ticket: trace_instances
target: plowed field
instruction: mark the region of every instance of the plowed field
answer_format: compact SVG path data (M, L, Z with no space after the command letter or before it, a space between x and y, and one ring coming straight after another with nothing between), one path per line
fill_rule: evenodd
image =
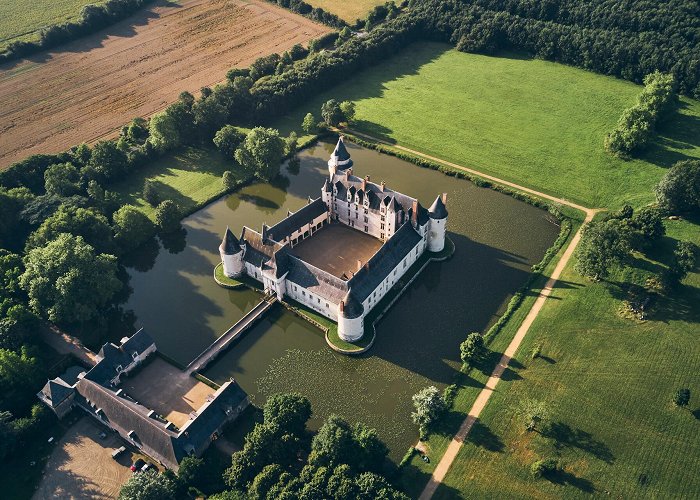
M24 61L0 65L0 169L31 154L57 152L84 141L92 141L113 134L133 117L151 115L174 101L182 90L195 91L224 79L226 71L235 66L244 67L261 56L286 50L297 43L305 43L330 29L288 11L257 0L182 0L179 4L163 1L93 36L81 39Z

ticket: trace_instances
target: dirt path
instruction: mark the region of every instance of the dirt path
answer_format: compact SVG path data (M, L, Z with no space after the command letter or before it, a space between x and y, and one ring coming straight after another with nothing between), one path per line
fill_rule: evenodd
M297 43L305 43L331 29L262 0L183 0L177 3L161 0L123 21L90 36L62 45L55 50L42 52L25 60L0 65L0 169L35 153L56 153L83 142L90 142L113 135L134 117L147 117L174 102L181 91L186 90L196 94L201 87L221 82L230 68L247 66L259 57L287 50Z
M83 345L80 340L65 333L60 330L54 325L50 325L41 329L42 338L45 343L61 354L71 354L89 366L96 365L96 354Z
M523 322L492 372L485 386L479 394L468 414L437 465L429 481L420 496L418 500L430 500L447 473L464 441L493 393L503 373L508 366L511 359L515 354L546 301L551 294L560 276L574 252L580 240L582 226L573 237ZM464 171L471 173L509 187L577 209L585 213L585 222L590 222L600 209L590 209L564 199L544 193L447 161L355 131L349 131L354 134L439 163Z
M460 448L494 391L504 371L515 354L534 321L544 305L546 300L551 294L556 283L572 255L580 240L582 226L573 237L550 277L541 291L535 302L493 371L485 386L479 394L468 414L450 443L418 500L429 500L433 495L444 478L457 455ZM598 210L587 210L585 222L589 222Z

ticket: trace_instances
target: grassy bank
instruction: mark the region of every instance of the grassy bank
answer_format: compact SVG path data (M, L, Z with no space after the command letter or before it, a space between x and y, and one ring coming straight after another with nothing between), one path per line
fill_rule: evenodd
M142 198L142 192L145 181L150 179L161 200L170 199L177 203L183 214L189 214L226 193L222 183L223 172L232 170L240 182L248 181L249 176L238 168L234 161L226 159L216 149L188 147L176 152L171 153L131 174L125 180L111 187L119 196L122 204L127 203L137 206L153 220L155 209Z
M504 378L481 416L480 422L461 450L436 498L483 498L493 496L493 485L498 485L499 495L511 498L568 498L611 493L614 497L627 498L653 497L662 498L692 497L700 488L700 479L695 472L700 468L700 444L696 438L700 414L697 395L700 391L700 345L697 341L699 332L700 272L692 273L679 288L659 298L648 320L626 319L618 312L631 284L643 285L649 275L667 266L676 239L700 242L700 226L682 221L668 221L668 235L658 249L648 255L635 254L628 268L615 274L609 282L592 284L573 272L573 260L565 270L561 282L544 307L511 366L510 375ZM551 429L528 433L513 411L525 399L546 401ZM546 457L557 458L565 470L547 479L533 479L528 469L533 461ZM680 387L689 387L694 395L689 411L671 406L671 395ZM542 344L542 357L532 360L530 354L536 344Z
M296 112L276 124L284 130L298 129L305 113L311 110L318 118L321 103L330 98L355 100L358 112L353 127L362 132L511 181L592 207L615 208L627 202L635 206L653 201L652 188L668 167L677 160L700 157L700 102L683 98L680 111L659 126L660 134L643 158L627 162L610 156L603 150L603 137L616 123L622 111L633 103L641 88L631 83L546 61L528 59L515 54L492 57L462 53L438 43L415 43L386 62L349 78L346 83L318 96Z

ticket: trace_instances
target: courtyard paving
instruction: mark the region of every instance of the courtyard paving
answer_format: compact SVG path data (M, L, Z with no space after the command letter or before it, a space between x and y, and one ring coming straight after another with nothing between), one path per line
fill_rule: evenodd
M135 376L124 379L121 386L124 392L144 406L155 411L180 428L189 420L189 414L199 409L209 396L214 394L215 390L159 357L153 357Z
M339 278L344 274L349 277L358 269L358 259L364 264L371 258L382 245L382 241L365 233L341 224L335 223L326 226L291 249L291 253L308 263L330 273Z

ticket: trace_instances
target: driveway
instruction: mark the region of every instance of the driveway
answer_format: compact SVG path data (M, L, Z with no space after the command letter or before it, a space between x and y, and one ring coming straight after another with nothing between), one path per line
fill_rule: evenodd
M46 466L43 477L32 499L41 500L56 498L63 499L101 499L116 498L121 487L132 474L129 469L131 454L127 449L118 462L112 459L111 452L124 444L118 435L106 430L88 417L84 416L70 428L56 446ZM106 432L107 439L100 439L100 432Z

